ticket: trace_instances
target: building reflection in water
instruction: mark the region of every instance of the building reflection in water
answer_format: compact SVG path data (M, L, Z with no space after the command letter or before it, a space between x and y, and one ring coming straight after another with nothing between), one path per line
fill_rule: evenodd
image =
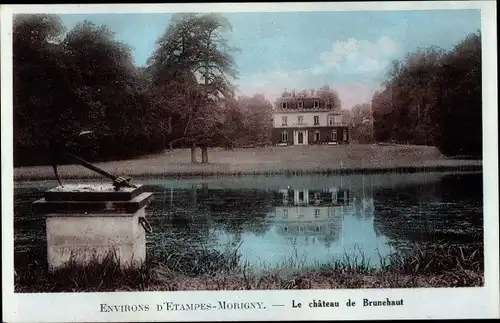
M361 244L380 235L374 231L373 221L374 207L373 188L371 181L365 181L364 177L360 185L351 189L343 187L342 183L336 187L316 189L290 187L279 190L281 201L280 205L274 208L274 224L277 232L288 240L298 244L315 245L321 241L328 249L334 242L342 250L345 246L348 250L354 244Z
M342 240L342 226L344 218L344 214L353 212L355 207L354 198L348 189L341 188L311 189L297 189L287 188L279 191L282 198L280 206L275 207L274 212L274 221L277 232L292 241L307 245L316 244L317 240L323 243L328 247L334 242L338 240Z
M304 185L267 191L272 197L272 206L268 214L268 229L257 236L251 229L243 230L238 237L242 243L239 250L242 254L244 261L265 267L283 264L303 264L307 265L328 264L335 260L342 260L344 256L361 257L377 266L379 262L379 255L386 255L391 251L386 238L382 235L378 235L374 230L373 220L374 210L374 192L371 181L360 179L348 187L341 180L331 183L331 187L323 187L313 182L309 187ZM218 231L213 233L219 237L219 242L224 245L235 238L234 233Z

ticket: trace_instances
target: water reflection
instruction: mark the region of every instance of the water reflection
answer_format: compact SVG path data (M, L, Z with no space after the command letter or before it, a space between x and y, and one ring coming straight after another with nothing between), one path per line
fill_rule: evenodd
M320 190L299 190L285 189L280 191L283 197L281 206L274 208L274 224L278 233L287 237L304 237L305 245L308 245L309 239L314 245L317 239L323 242L328 248L335 241L340 239L344 214L347 208L352 208L353 204L353 200L349 198L349 191L345 189L340 190L333 188Z
M281 197L281 205L274 207L272 214L272 228L267 234L268 240L273 240L275 247L271 252L261 253L252 252L249 245L245 255L253 264L264 263L271 265L300 265L304 266L327 263L341 259L346 255L362 257L375 261L379 253L383 256L392 251L384 237L377 236L373 229L373 201L372 190L365 190L358 195L346 188L332 187L321 189L293 189L289 188L279 190ZM282 239L272 236L279 235ZM257 245L253 250L259 249ZM372 265L377 265L376 260Z
M247 262L258 268L312 266L344 259L345 255L355 255L377 267L379 257L400 250L410 243L444 240L453 244L482 244L483 210L482 201L482 173L430 173L334 176L263 176L176 180L151 179L142 183L155 193L155 201L146 210L155 231L148 238L148 258L162 261L173 250L185 250L189 248L214 248L219 250L239 246L243 262ZM42 195L44 190L57 184L50 182L40 183L15 184L15 246L17 254L30 254L30 260L44 248L41 242L44 238L43 218L32 213L31 203Z
M332 187L319 188L317 184L311 188L300 183L294 183L294 177L285 188L263 185L262 189L243 187L231 188L222 188L215 184L192 184L191 187L175 188L172 182L170 188L163 186L154 186L158 199L151 208L151 213L157 227L163 227L153 240L151 250L159 250L158 245L165 245L166 240L175 241L176 245L184 243L186 247L207 246L221 250L229 246L239 245L243 261L257 267L298 266L312 266L337 260L347 255L363 256L376 267L379 255L383 256L393 251L386 238L375 231L373 223L374 207L373 184L367 177L351 189L345 186L349 184L345 177L331 178Z
M483 244L483 208L482 175L475 173L467 174L443 174L438 181L429 181L416 185L412 185L396 190L382 187L376 190L376 194L374 202L374 219L375 231L379 234L387 236L392 244L399 247L409 241L414 242L421 242L444 241L458 245L465 244Z

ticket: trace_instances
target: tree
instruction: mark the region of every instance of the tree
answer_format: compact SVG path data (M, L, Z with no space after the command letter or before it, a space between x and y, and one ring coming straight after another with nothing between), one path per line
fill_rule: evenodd
M374 122L375 138L380 141L394 141L404 143L435 145L446 155L463 155L480 156L482 152L481 82L481 44L479 32L467 37L452 50L447 52L433 46L410 53L401 61L395 61L390 69L384 90L375 94L372 100Z
M408 54L403 62L398 67L392 71L392 79L390 82L389 89L391 97L391 103L395 109L393 112L397 125L394 133L397 141L428 145L433 144L434 140L433 135L435 126L432 119L432 109L435 105L434 101L438 94L437 72L440 66L443 54L443 50L434 46L421 49L413 53Z
M191 144L191 160L195 163L195 150L198 145L202 148L202 163L208 163L207 147L221 130L219 126L223 118L223 104L220 100L230 98L235 94L230 80L236 76L234 60L231 55L235 48L231 48L223 36L223 32L232 30L228 20L221 15L188 13L190 14L177 14L172 17L171 23L164 34L158 41L157 49L149 61L149 68L153 76L153 84L157 86L175 83L186 88L186 93L200 93L201 97L197 95L185 97L191 99L196 99L196 102L185 101L190 112L184 115L184 122L187 127L185 133L189 134L184 141Z
M481 36L478 32L468 36L444 57L442 66L440 70L441 94L438 100L439 108L436 114L438 129L436 142L439 149L446 155L468 155L477 157L482 156L482 109Z
M351 128L351 137L352 139L364 144L374 142L372 109L370 104L365 103L356 105L351 109L351 118L350 122Z
M374 121L374 136L376 141L382 142L386 142L391 140L394 136L393 132L395 127L396 127L394 117L394 111L391 99L390 90L386 88L383 92L375 92L374 96L372 100L372 105Z
M98 159L120 159L155 150L153 132L156 120L149 118L150 110L149 97L146 92L149 81L143 71L137 69L133 64L129 48L114 39L114 35L105 26L98 26L86 21L78 24L66 34L59 17L51 15L17 15L14 20L13 46L14 90L14 123L15 165L50 163L46 149L46 139L64 137L83 129L95 130L95 137L92 142L97 148L87 157Z
M92 128L96 131L99 144L98 150L101 155L106 154L131 156L139 154L149 149L141 146L148 142L145 134L146 124L144 124L146 112L149 108L147 96L140 90L141 82L140 76L133 63L130 48L114 39L114 35L106 26L97 26L89 21L85 21L76 25L67 35L62 45L66 53L71 71L69 82L76 97L72 104L78 105L78 114L74 116L79 120L84 120L84 126Z
M65 120L71 112L71 107L66 107L65 103L72 96L65 80L66 70L64 60L64 53L58 44L65 30L58 16L44 14L14 16L13 27L13 103L15 164L30 162L35 163L46 162L45 140L50 137L59 136L66 130L61 128L65 126L71 129L70 120Z
M358 104L353 107L352 106L353 124L356 125L361 124L367 120L372 118L371 104L365 103L363 104Z
M263 95L256 94L252 97L244 97L246 96L239 97L237 102L239 110L243 120L243 124L237 137L238 137L240 145L257 145L268 144L270 141L270 135L272 127L272 104L268 101L267 101Z
M240 107L239 102L233 99L230 99L225 102L225 109L224 118L220 126L221 131L218 136L215 136L215 140L219 146L225 147L227 149L235 148L242 144L241 140L246 137L246 133L247 131L245 123L245 115Z
M326 85L319 89L315 92L320 98L325 99L330 99L334 107L340 109L341 107L341 102L340 97L337 91L336 90L331 88L327 85Z

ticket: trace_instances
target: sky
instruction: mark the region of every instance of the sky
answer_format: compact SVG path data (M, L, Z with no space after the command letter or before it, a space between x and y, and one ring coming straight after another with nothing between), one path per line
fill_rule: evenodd
M428 46L437 46L447 50L451 49L469 34L481 29L480 10L427 10L425 11L301 12L224 13L233 26L232 32L224 34L230 45L239 47L241 51L233 55L238 72L238 79L234 82L238 89L237 95L263 94L272 102L285 90L316 89L326 84L338 91L344 109L348 109L356 104L369 103L374 92L380 87L391 61L404 58L406 54ZM156 47L156 41L165 32L171 17L171 13L143 14L64 14L60 16L66 28L70 29L83 20L88 20L98 25L105 25L114 32L116 39L130 45L135 65L144 66Z

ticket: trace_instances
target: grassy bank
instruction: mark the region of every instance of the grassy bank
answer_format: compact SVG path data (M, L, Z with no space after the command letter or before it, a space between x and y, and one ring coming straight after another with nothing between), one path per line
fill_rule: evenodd
M297 263L290 262L282 265L293 271L271 270L258 273L249 266L240 264L237 249L221 252L202 250L179 253L173 253L161 263L148 263L141 269L122 270L109 258L100 263L94 262L86 268L71 262L64 268L52 273L39 266L35 270L19 271L15 277L15 292L93 292L116 291L169 291L192 290L252 290L275 289L315 289L388 288L443 287L475 287L484 285L484 256L482 247L459 247L443 244L439 245L414 246L408 252L396 254L380 259L380 268L374 270L364 261L347 255L330 263L312 269L296 268Z
M97 166L114 174L127 175L137 178L155 176L166 176L177 177L214 175L281 174L334 173L352 173L361 172L368 173L392 171L410 172L423 171L481 170L482 164L481 160L461 159L450 159L441 154L435 147L423 146L389 145L385 146L373 145L342 145L338 146L310 146L268 147L228 150L217 148L209 150L209 164L190 164L190 152L187 148L131 160L96 163ZM54 178L53 171L50 166L38 166L14 168L14 180L41 180ZM59 172L62 178L70 179L85 178L100 178L101 176L79 165L65 165L59 167Z

